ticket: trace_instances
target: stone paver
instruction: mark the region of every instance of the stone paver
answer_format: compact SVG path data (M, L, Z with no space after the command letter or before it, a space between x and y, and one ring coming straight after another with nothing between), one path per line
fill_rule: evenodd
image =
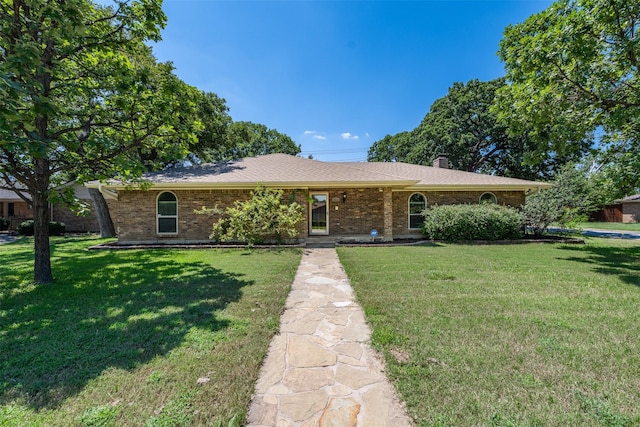
M305 250L281 320L280 334L274 337L257 383L248 415L247 426L256 427L274 426L301 427L335 426L346 427L403 427L411 424L384 373L384 366L377 354L370 348L370 330L364 319L362 308L356 303L350 283L338 259L335 248Z

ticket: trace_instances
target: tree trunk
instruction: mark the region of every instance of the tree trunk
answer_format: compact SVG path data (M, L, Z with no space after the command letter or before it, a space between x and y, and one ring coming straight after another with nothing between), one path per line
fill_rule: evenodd
M105 238L108 237L116 237L115 228L112 221L107 203L102 194L98 189L90 188L88 190L93 202L97 219L100 229L101 237Z
M38 159L36 162L36 172L35 187L31 192L33 204L34 230L34 281L39 284L45 284L53 282L53 277L51 268L50 251L49 231L50 211L49 203L48 178L47 174L48 166L44 160Z

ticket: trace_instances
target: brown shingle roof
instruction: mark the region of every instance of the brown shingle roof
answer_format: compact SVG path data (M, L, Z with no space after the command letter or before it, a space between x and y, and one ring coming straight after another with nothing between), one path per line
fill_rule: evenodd
M259 184L274 187L302 188L311 187L374 187L385 186L397 188L456 189L471 187L476 188L514 189L523 190L549 187L544 183L508 178L402 163L383 163L379 162L361 163L324 162L283 154L271 154L269 155L167 170L145 174L145 178L159 188L251 188ZM106 187L123 188L121 184L112 181ZM88 185L96 188L99 183L93 182Z
M545 183L512 178L503 177L456 170L411 164L399 162L370 162L366 163L345 163L353 168L359 168L397 176L411 177L419 181L413 186L416 188L431 188L436 189L448 187L496 187L507 188L511 187L536 188L546 188L551 186Z

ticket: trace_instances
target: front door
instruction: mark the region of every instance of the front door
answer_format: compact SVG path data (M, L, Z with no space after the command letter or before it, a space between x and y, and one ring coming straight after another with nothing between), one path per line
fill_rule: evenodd
M328 224L329 224L328 217L329 210L328 209L328 193L311 193L310 212L310 229L309 231L311 235L328 235L329 231Z

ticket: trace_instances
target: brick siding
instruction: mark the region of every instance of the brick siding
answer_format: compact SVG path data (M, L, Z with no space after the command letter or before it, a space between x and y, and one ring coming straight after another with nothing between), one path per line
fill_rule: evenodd
M631 223L640 222L640 203L628 203L622 203L622 223Z
M216 215L198 215L193 211L204 206L210 208L216 206L222 209L233 204L235 200L246 201L250 195L250 190L181 190L173 191L178 200L178 234L164 236L156 234L156 200L161 191L157 190L139 191L141 190L119 191L119 199L115 205L110 207L120 242L138 241L147 242L170 241L207 241L210 234L212 224L220 218ZM390 238L386 235L392 228L394 237L420 236L419 230L408 230L408 199L415 191L406 191L390 193L391 189L367 188L320 188L311 190L284 190L283 199L285 203L289 201L292 193L295 201L303 206L303 221L298 224L299 238L304 239L308 237L309 207L309 193L328 193L329 235L368 235L373 228L379 231L379 237ZM482 192L421 192L427 199L427 205L465 203L477 203ZM520 207L524 202L524 192L493 192L496 196L499 204ZM394 208L392 216L388 215L385 222L385 193L388 205L391 200Z
M410 196L415 193L420 193L426 197L427 207L438 205L465 204L478 204L480 196L487 191L401 191L393 193L393 230L394 238L422 236L421 230L412 230L408 228L408 201ZM525 196L524 192L518 191L491 191L496 197L498 204L519 208L525 204Z
M220 215L204 215L193 212L204 207L224 209L228 206L232 206L235 201L247 201L250 196L250 190L177 190L171 192L176 195L178 206L178 235L157 235L156 230L156 201L159 194L164 191L153 190L145 191L134 190L132 191L120 191L119 195L115 225L119 240L124 242L135 241L153 242L158 241L207 241L211 233L213 223L220 219ZM285 191L283 195L283 202L288 202L290 195L294 193L294 200L304 207L304 217L306 218L308 214L306 193L299 191ZM306 237L306 221L297 226L301 238Z
M33 219L33 213L31 209L27 203L23 201L8 201L0 203L0 217L3 217L9 220L9 230L15 230L18 225L22 222L28 220ZM13 215L9 217L9 204L13 204Z

